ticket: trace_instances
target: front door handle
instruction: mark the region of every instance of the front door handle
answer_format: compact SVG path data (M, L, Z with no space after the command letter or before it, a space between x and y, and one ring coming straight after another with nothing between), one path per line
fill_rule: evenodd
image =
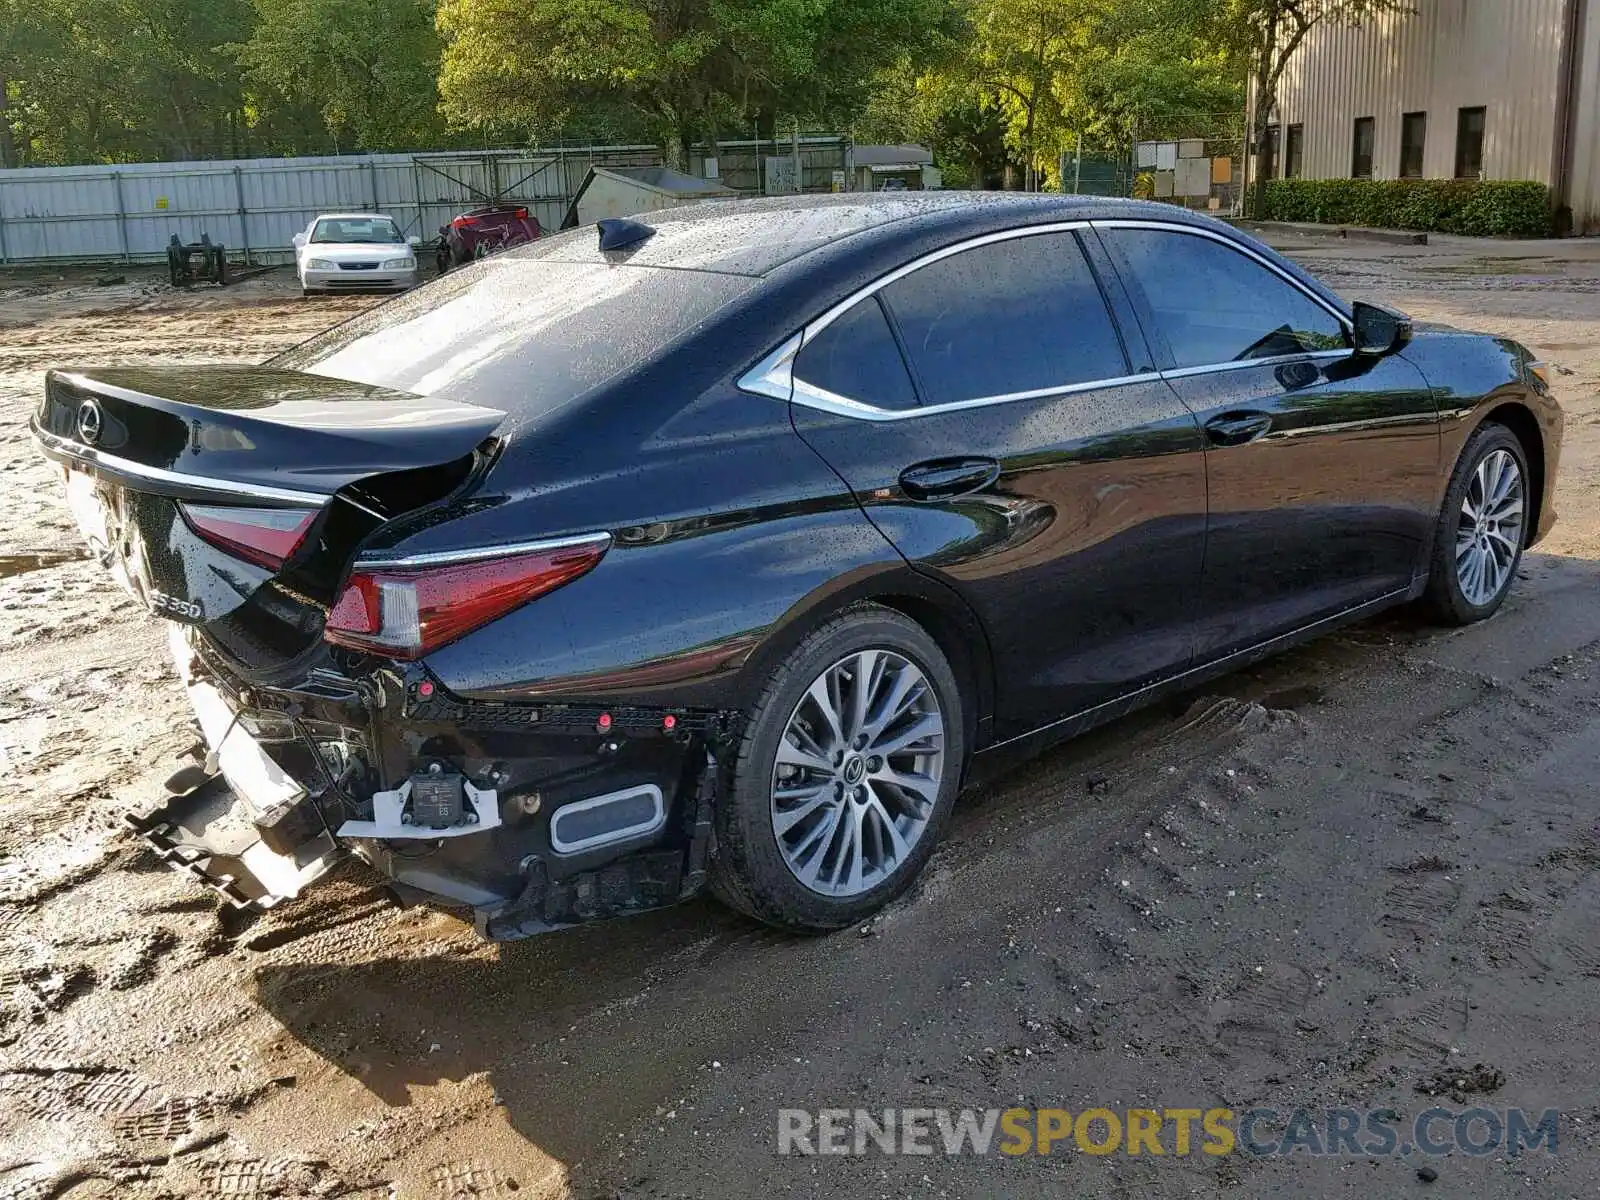
M1270 414L1256 411L1231 411L1220 414L1205 423L1204 428L1211 442L1219 446L1238 446L1254 441L1268 433L1272 428L1273 420Z
M912 499L920 501L936 501L950 499L981 490L994 482L1001 472L998 461L980 456L934 460L913 465L900 473L899 480L902 488Z

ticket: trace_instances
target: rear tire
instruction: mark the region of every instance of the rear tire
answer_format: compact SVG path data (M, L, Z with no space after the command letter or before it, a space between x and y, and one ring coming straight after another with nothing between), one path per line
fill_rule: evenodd
M1424 599L1433 616L1443 623L1460 626L1480 621L1493 614L1503 603L1517 572L1528 537L1532 502L1528 464L1521 442L1504 426L1491 422L1480 427L1467 442L1452 476L1436 528L1429 578Z
M737 755L721 781L711 882L714 893L731 906L766 923L798 932L819 933L851 925L871 915L909 887L932 853L952 809L965 757L964 713L956 680L939 646L919 625L894 610L863 604L838 615L808 635L778 668L748 718Z

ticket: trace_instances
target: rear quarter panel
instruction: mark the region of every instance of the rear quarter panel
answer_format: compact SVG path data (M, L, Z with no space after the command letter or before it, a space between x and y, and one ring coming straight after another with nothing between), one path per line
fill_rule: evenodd
M656 430L643 433L631 461L578 471L580 452L559 428L542 430L537 456L564 460L547 485L533 484L496 496L473 496L475 509L427 532L468 545L602 529L612 533L613 545L596 570L437 651L425 663L447 689L464 698L499 701L590 700L669 708L745 709L754 703L781 653L831 613L867 596L931 594L938 587L917 575L865 515L837 476L793 431L786 405L719 383ZM929 595L930 602L950 603L950 597Z

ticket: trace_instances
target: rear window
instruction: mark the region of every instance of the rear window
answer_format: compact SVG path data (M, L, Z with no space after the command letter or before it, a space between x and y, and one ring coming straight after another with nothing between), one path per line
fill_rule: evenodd
M273 359L270 364L424 395L442 393L457 399L534 415L561 407L664 349L756 283L752 279L709 273L567 263L502 255L459 270L327 331Z

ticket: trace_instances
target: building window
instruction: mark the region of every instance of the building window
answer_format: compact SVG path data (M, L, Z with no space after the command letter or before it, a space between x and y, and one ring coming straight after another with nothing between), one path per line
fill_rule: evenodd
M1421 178L1424 173L1424 151L1426 134L1427 116L1425 111L1403 114L1401 132L1401 151L1399 171L1399 178Z
M1302 171L1302 163L1304 143L1304 124L1292 124L1287 127L1284 158L1284 178L1300 178Z
M1455 177L1465 179L1481 178L1483 174L1483 151L1486 122L1486 109L1481 107L1459 109L1456 144Z
M1373 171L1373 151L1375 131L1375 120L1372 116L1355 119L1354 130L1351 174L1353 178L1371 178Z
M1270 179L1277 177L1277 171L1281 134L1280 125L1271 124L1266 127L1262 150L1261 178Z

